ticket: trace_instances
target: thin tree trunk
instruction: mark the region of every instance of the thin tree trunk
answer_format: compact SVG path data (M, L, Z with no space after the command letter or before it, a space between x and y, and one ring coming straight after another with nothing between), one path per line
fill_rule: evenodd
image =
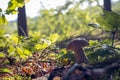
M18 14L18 22L17 20L18 24L17 22L18 28L18 35L21 36L28 36L28 31L27 26L26 15L25 6L21 7L23 8L18 8L19 13Z
M104 0L104 10L108 11L112 11L111 8L111 0ZM112 31L111 34L112 32L112 47L114 44L114 42L116 31Z
M104 10L109 11L111 11L111 0L104 0Z

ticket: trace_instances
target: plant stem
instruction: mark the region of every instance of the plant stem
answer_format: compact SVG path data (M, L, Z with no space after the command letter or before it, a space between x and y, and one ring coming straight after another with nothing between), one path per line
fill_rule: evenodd
M116 31L112 31L112 46L114 46L114 42Z

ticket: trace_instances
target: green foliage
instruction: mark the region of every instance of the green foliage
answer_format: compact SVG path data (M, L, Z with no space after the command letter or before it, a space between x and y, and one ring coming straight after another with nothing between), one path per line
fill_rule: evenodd
M114 46L114 43L116 34L119 34L120 28L120 23L119 25L120 21L120 15L119 14L112 11L107 11L103 10L102 15L100 14L97 16L95 20L92 20L94 21L90 23L89 26L91 26L95 28L98 28L102 30L107 32L107 31L111 33L112 35L111 37L110 35L111 39L111 45Z
M17 12L17 8L20 8L24 6L24 1L22 0L10 0L8 3L8 8L7 6L6 14L16 14Z
M45 9L40 11L40 16L34 19L28 19L28 24L30 32L31 30L40 31L41 34L47 35L56 33L59 34L59 39L58 39L59 41L64 39L68 39L70 36L74 36L86 33L87 32L89 32L87 31L91 29L86 27L87 25L90 21L91 20L89 12L88 12L84 10L80 9L79 4L75 4L74 7L71 8L64 12L64 11L63 9L60 13L59 11L57 12L56 13L56 9L52 9L48 10Z
M12 71L6 68L0 68L0 73L10 73Z
M6 57L11 64L11 59L14 60L20 61L22 58L22 61L24 61L28 58L31 57L34 52L39 52L41 53L44 49L48 48L52 48L54 47L54 43L55 43L58 37L58 36L57 34L53 34L53 36L51 33L50 37L49 37L45 39L45 38L43 39L40 35L35 37L34 38L35 34L34 33L32 37L32 34L30 38L19 37L14 35L11 35L7 36L1 35L0 39L1 37L0 42L0 47L1 57Z
M17 75L13 76L15 77L7 77L0 79L3 80L31 80L30 77L24 77Z
M5 15L0 12L0 25L4 23L5 25L7 22Z
M117 13L105 11L104 12L103 16L97 18L97 22L100 24L102 29L104 29L108 31L115 31L120 29L120 23L119 25L120 21L120 15L117 14Z
M63 48L63 50L62 48L57 56L57 60L56 58L58 66L65 65L69 65L67 64L74 63L75 62L75 58L73 52L69 51L71 52L67 52L65 48Z
M102 43L96 41L91 41L89 42L90 44L89 48L88 48L85 50L89 59L91 63L92 63L96 62L94 63L102 62L108 59L115 58L113 57L118 57L120 55L119 52L120 49L118 49L115 47L110 46L109 44L105 44L106 43L108 42L104 41L103 42ZM106 42L104 43L103 43L104 42Z
M0 52L0 57L5 57L4 53Z
M57 34L51 34L49 38L49 39L52 43L57 41L58 37L60 36L56 33Z
M13 34L14 35L3 35L6 33L15 33L17 29L16 28L14 24L10 25L4 25L0 26L1 27L0 34L0 57L4 58L4 57L8 59L9 63L11 63L15 61L24 61L33 55L33 53L37 52L41 55L43 51L47 49L48 51L56 47L55 44L55 42L65 40L63 39L67 39L72 36L74 37L75 36L83 34L86 35L86 33L90 33L88 32L94 29L90 27L87 27L88 23L94 23L96 24L91 24L89 25L98 28L100 28L111 31L112 30L119 30L120 28L120 16L117 14L112 12L108 12L104 11L104 15L102 16L101 17L100 12L103 11L97 8L99 7L88 7L90 8L84 10L80 8L80 6L81 4L73 2L68 1L63 7L59 7L58 9L54 9L46 10L47 9L40 10L40 15L37 17L32 19L28 18L29 34L31 36L27 37L19 37ZM96 40L95 41L91 40L89 42L90 45L87 50L86 48L85 50L90 61L92 63L102 62L109 58L110 59L117 56L120 52L119 49L119 45L113 47L109 45L111 43L109 39L108 41L107 38L105 41L101 40L101 42L100 42ZM51 57L49 58L55 59L58 63L58 65L65 65L69 63L69 61L75 62L73 61L75 60L74 57L73 52L66 52L66 49L60 49L60 50L59 54L55 54L54 52L49 52L52 54L46 55ZM17 12L17 8L24 6L24 1L22 0L10 0L8 4L8 7L6 11L6 14L16 14ZM0 9L0 23L6 23L6 19L1 8ZM12 79L15 80L23 80L23 78L19 76L14 76L16 77ZM89 34L87 35L93 35L98 33L98 31L97 31ZM89 0L91 4L94 0ZM89 1L87 0L81 0L81 2L84 1ZM71 3L73 7L69 7L71 6ZM8 29L11 27L12 27L10 30ZM5 70L6 72L8 71L6 70ZM97 19L96 17L97 15Z
M112 10L118 14L120 13L120 8L119 10L120 4L119 6L120 3L118 2L114 2L112 5Z
M18 10L16 9L21 8L23 7L25 3L24 4L24 0L10 0L8 3L7 9L4 11L0 8L0 26L2 24L6 24L7 20L6 19L5 14L10 15L10 14L14 14L18 13Z

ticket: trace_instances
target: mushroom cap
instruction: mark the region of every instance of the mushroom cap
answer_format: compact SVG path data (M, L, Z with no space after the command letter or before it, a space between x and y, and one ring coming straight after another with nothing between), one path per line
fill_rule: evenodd
M66 48L68 50L73 50L80 49L81 48L89 45L88 41L82 38L77 38L75 39L74 39L70 42Z

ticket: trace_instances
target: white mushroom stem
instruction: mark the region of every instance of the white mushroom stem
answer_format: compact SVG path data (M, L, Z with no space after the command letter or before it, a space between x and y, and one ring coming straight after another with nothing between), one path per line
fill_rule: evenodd
M80 49L75 49L74 52L75 60L76 58L76 63L81 64L79 63L84 63L88 64L89 63L87 57L86 57L82 48L78 48Z

